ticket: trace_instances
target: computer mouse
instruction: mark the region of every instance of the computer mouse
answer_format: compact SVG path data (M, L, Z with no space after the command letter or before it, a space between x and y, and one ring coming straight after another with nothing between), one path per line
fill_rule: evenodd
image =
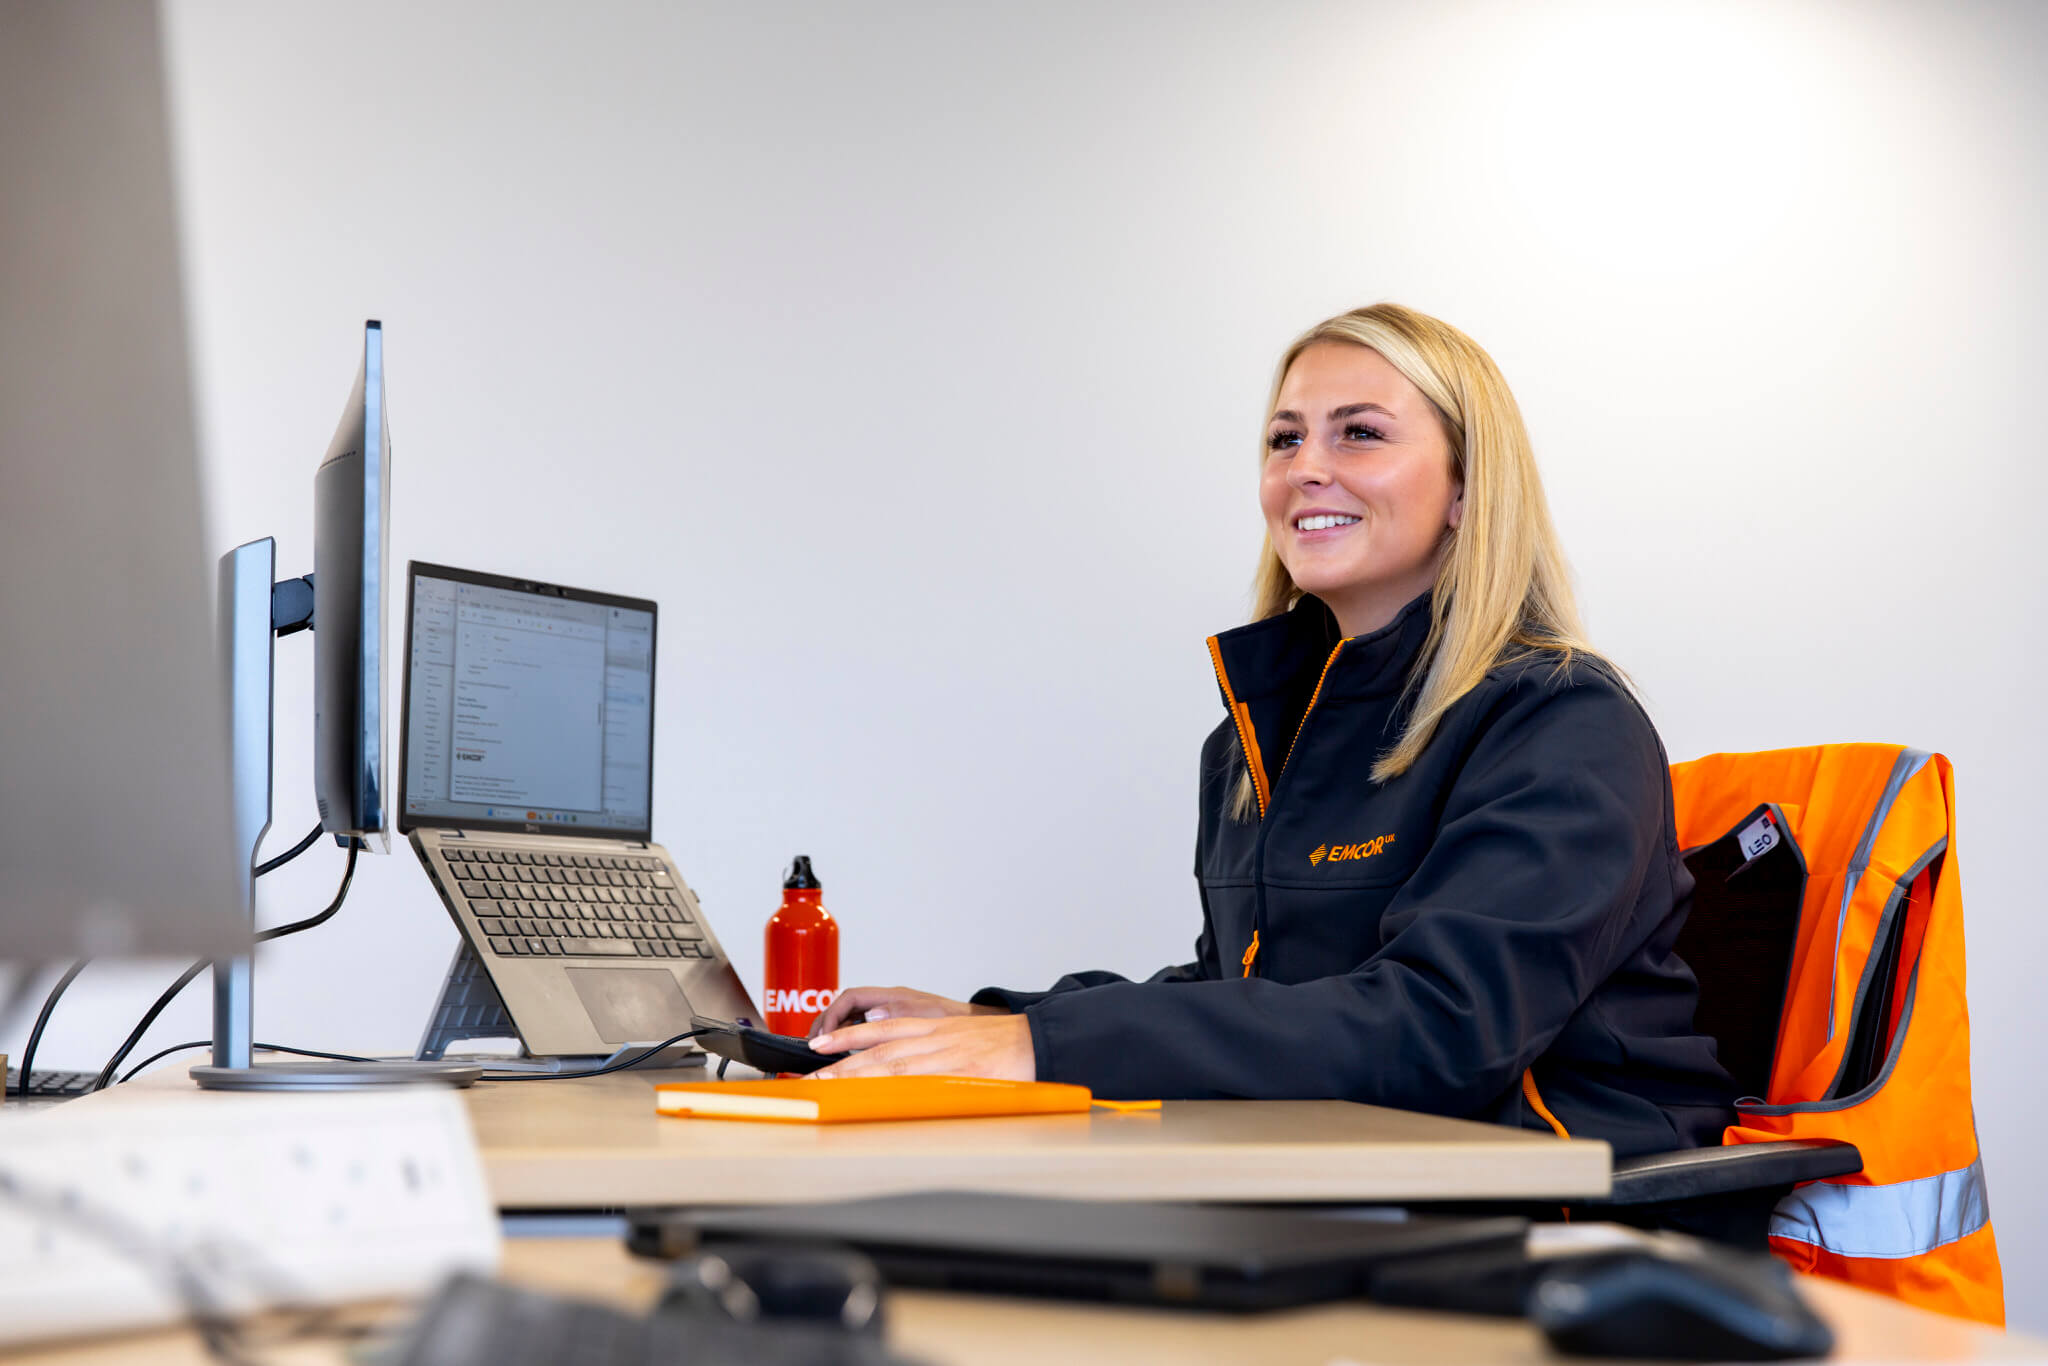
M1825 1355L1833 1347L1833 1334L1798 1295L1788 1268L1772 1256L1711 1248L1686 1257L1649 1252L1584 1260L1570 1259L1538 1278L1529 1294L1528 1313L1556 1349L1577 1355L1692 1360L1767 1360Z
M656 1312L659 1316L693 1322L770 1323L879 1337L883 1330L884 1283L872 1260L845 1248L813 1244L735 1241L702 1248L673 1267L669 1287Z

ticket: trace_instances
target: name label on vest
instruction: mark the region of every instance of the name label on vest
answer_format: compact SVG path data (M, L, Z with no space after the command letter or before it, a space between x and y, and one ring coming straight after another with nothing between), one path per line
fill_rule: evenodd
M1745 859L1754 860L1775 847L1780 842L1781 834L1771 813L1767 811L1741 830L1737 837L1739 847Z

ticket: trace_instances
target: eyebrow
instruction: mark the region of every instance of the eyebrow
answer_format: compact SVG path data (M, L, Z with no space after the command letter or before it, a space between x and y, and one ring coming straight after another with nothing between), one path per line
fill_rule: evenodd
M1381 414L1389 418L1397 418L1396 414L1381 405L1369 402L1362 402L1331 409L1326 420L1335 421L1368 412ZM1296 410L1277 410L1269 420L1302 423L1303 419Z

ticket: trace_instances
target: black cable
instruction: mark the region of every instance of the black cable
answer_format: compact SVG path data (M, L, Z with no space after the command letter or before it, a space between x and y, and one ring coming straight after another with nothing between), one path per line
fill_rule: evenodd
M251 1044L254 1051L275 1052L347 1062L376 1062L378 1059L279 1045L259 1043ZM125 1083L156 1062L174 1053L212 1046L212 1039L185 1042L165 1048L136 1064L118 1078L117 1085Z
M29 1094L31 1067L42 1036L59 998L91 960L82 958L74 963L62 976L47 996L25 1043L20 1061L20 1082L15 1094L25 1096Z
M166 1007L190 982L211 965L212 959L203 959L190 966L167 991L163 993L144 1015L100 1072L90 1089L94 1091L105 1089L121 1064Z
M255 942L263 943L314 928L324 923L337 913L349 892L360 849L359 843L350 842L344 873L336 892L329 905L317 914L302 920L258 932L255 936Z
M539 1081L572 1079L598 1076L632 1067L651 1058L676 1044L715 1030L698 1027L651 1046L640 1054L611 1063L599 1068L569 1073L525 1073L493 1075L487 1073L480 1079L487 1081Z
M46 1190L0 1168L0 1204L11 1205L32 1220L53 1224L103 1244L111 1253L131 1263L172 1295L199 1335L210 1356L228 1366L263 1366L243 1349L242 1330L218 1300L198 1259L181 1247L142 1228L111 1207L99 1206L71 1191Z
M59 999L90 960L82 958L72 966L55 985L45 1000L23 1050L20 1067L21 1080L15 1094L27 1095L31 1066L42 1035ZM310 832L288 850L256 866L253 876L260 877L276 870L305 852L317 842L323 832L323 826L317 824ZM294 931L293 927L284 927L259 938L275 938ZM319 922L317 918L297 927L306 929ZM351 846L351 860L355 852Z
M317 824L313 829L290 849L256 866L254 876L261 877L289 862L305 852L318 840L323 832L323 826Z
M99 1073L91 1089L95 1091L105 1089L129 1054L166 1007L199 973L209 967L213 960L203 959L194 964L158 999ZM339 910L349 891L360 847L351 842L343 876L332 901L323 911L306 919L260 932L255 937L257 942L265 942L310 929L325 922Z

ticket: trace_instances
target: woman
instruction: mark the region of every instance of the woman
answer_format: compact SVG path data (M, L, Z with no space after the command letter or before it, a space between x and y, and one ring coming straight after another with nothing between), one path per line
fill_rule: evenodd
M1652 725L1614 669L1586 646L1518 405L1488 354L1457 329L1405 307L1380 303L1314 326L1283 355L1271 402L1259 497L1267 525L1255 621L1208 642L1228 716L1205 744L1197 870L1205 917L1194 960L1136 984L1103 972L1073 974L1043 993L985 989L969 1004L903 988L852 988L821 1017L814 1047L853 1054L818 1075L931 1073L1070 1081L1112 1098L1342 1098L1607 1139L1620 1156L1717 1142L1734 1094L1709 1040L1693 1031L1696 979L1672 950L1693 890L1676 845L1667 763Z

